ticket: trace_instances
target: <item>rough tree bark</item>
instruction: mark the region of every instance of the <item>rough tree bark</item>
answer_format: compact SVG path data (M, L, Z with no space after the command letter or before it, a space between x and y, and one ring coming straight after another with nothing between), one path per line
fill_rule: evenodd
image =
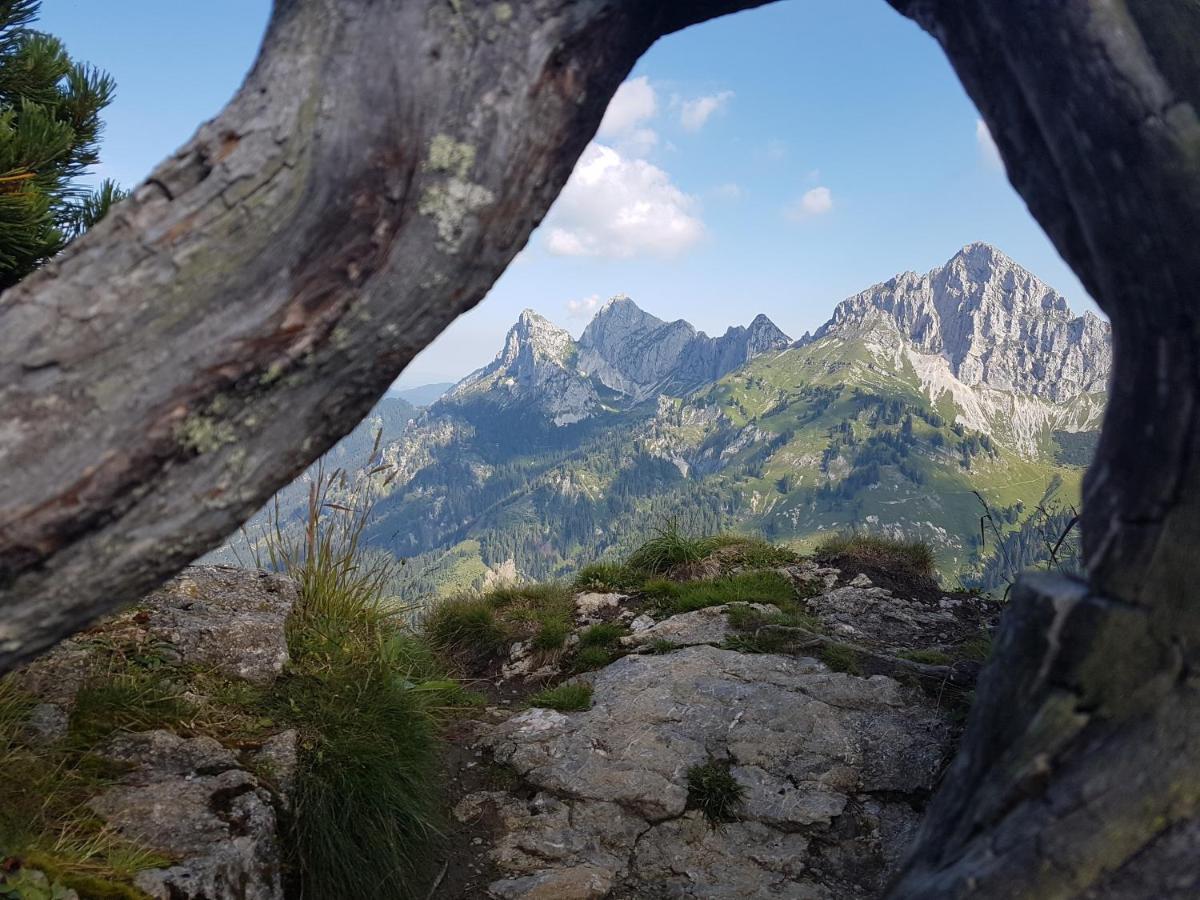
M547 209L633 62L656 38L686 25L768 0L278 0L259 60L238 96L110 218L50 266L0 298L0 672L149 589L213 545L360 419L408 360L457 315L479 301ZM1191 586L1200 582L1197 305L1200 223L1200 14L1193 0L890 0L938 39L995 135L1012 180L1056 245L1114 321L1116 370L1104 435L1086 486L1084 531L1090 583L1030 578L1014 598L958 759L933 804L918 846L894 891L897 897L1193 896L1200 871L1196 806L1200 798L1200 697L1191 678L1200 622Z

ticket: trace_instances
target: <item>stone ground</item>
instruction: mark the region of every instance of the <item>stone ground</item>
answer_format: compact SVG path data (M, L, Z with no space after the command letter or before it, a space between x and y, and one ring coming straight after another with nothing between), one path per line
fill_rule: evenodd
M942 691L889 677L837 671L809 655L741 652L727 647L735 633L722 606L655 620L635 599L615 595L580 595L579 623L605 618L632 624L634 632L622 642L630 653L600 671L575 676L593 685L592 707L576 713L524 707L523 699L539 687L564 679L551 664L530 672L519 646L504 675L486 684L491 706L456 730L450 767L455 803L446 872L435 898L495 897L505 900L648 900L652 898L868 898L880 895L916 829L921 810L955 748L962 711L948 709ZM918 649L948 652L977 638L995 616L995 606L977 598L925 589L901 597L863 572L807 564L784 571L809 597L804 604L825 633L881 655ZM713 763L726 768L743 792L732 821L712 823L689 801L688 770ZM668 652L642 652L665 641L676 647Z
M146 895L163 900L282 900L284 891L277 835L277 809L285 806L288 777L296 762L296 732L288 731L271 736L259 747L230 749L208 737L182 737L165 730L117 734L98 753L125 772L120 778L88 802L89 809L122 836L173 861L168 867L141 871L134 882ZM278 677L288 660L284 624L298 596L293 582L281 577L224 566L193 566L128 611L66 641L16 674L17 683L40 700L33 719L36 740L51 742L64 736L77 693L104 664L106 651L118 646L122 653L148 653L172 663L215 671L227 678L262 686ZM272 776L268 785L261 773L268 771Z

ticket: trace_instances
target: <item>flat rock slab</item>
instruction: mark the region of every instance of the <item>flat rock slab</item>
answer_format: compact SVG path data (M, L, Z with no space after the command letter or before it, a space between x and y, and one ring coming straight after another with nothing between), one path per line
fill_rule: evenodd
M91 809L122 835L142 846L164 854L178 861L170 867L141 871L134 880L137 887L157 900L199 900L228 897L243 900L282 900L283 894L275 815L270 795L250 773L239 768L234 754L212 739L201 737L186 739L162 730L116 737L105 750L106 756L134 767L120 782L88 802Z
M866 678L835 672L813 659L739 653L710 646L695 646L664 655L629 655L594 675L592 708L567 714L537 708L514 716L483 738L500 762L512 765L537 792L530 800L498 792L471 797L473 811L489 803L503 825L492 859L509 875L491 887L494 897L536 898L555 888L572 897L835 898L877 896L916 827L916 808L933 786L952 749L952 729L921 697L882 675ZM736 821L713 828L688 806L688 769L715 760L726 763L744 793Z
M145 627L151 636L167 644L183 663L212 667L223 674L256 683L270 683L281 671L289 659L284 625L299 595L293 580L274 574L225 566L192 566L138 604L149 615Z
M993 619L990 600L960 595L946 596L937 604L895 596L887 589L873 585L865 575L859 575L850 584L827 591L804 601L809 612L814 615L830 635L882 652L891 652L957 643L980 636L982 628Z
M720 645L737 633L728 622L728 613L732 607L748 607L763 616L779 615L779 609L772 605L752 603L739 603L715 606L675 615L656 623L622 639L622 644L626 646L642 646L658 641L663 641L683 647L701 645Z

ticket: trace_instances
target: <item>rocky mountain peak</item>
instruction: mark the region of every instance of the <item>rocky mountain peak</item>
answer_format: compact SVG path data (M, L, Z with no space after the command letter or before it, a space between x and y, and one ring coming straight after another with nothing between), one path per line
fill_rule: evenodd
M1081 394L1105 391L1111 366L1111 334L1109 325L1093 315L1074 317L1066 298L991 245L982 242L968 244L943 265L921 275L907 271L846 300L837 307L831 320L816 333L815 340L830 334L885 325L898 331L918 352L943 356L959 381L1063 402Z

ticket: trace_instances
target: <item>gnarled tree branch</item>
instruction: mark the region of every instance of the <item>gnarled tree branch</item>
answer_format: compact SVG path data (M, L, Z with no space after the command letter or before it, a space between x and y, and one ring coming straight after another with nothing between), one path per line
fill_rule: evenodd
M118 606L135 599L221 539L358 421L414 354L485 293L547 210L633 61L661 34L767 0L278 0L259 61L231 104L103 223L44 270L0 297L0 672ZM1200 428L1200 310L1194 293L1200 281L1200 55L1200 12L1194 0L890 0L936 36L993 132L1014 184L1061 252L1114 321L1115 373L1103 437L1085 487L1083 529L1090 582L1029 581L1016 594L958 759L930 809L918 846L895 890L895 897L1168 897L1200 863L1179 850L1200 827L1194 669L1200 630Z

